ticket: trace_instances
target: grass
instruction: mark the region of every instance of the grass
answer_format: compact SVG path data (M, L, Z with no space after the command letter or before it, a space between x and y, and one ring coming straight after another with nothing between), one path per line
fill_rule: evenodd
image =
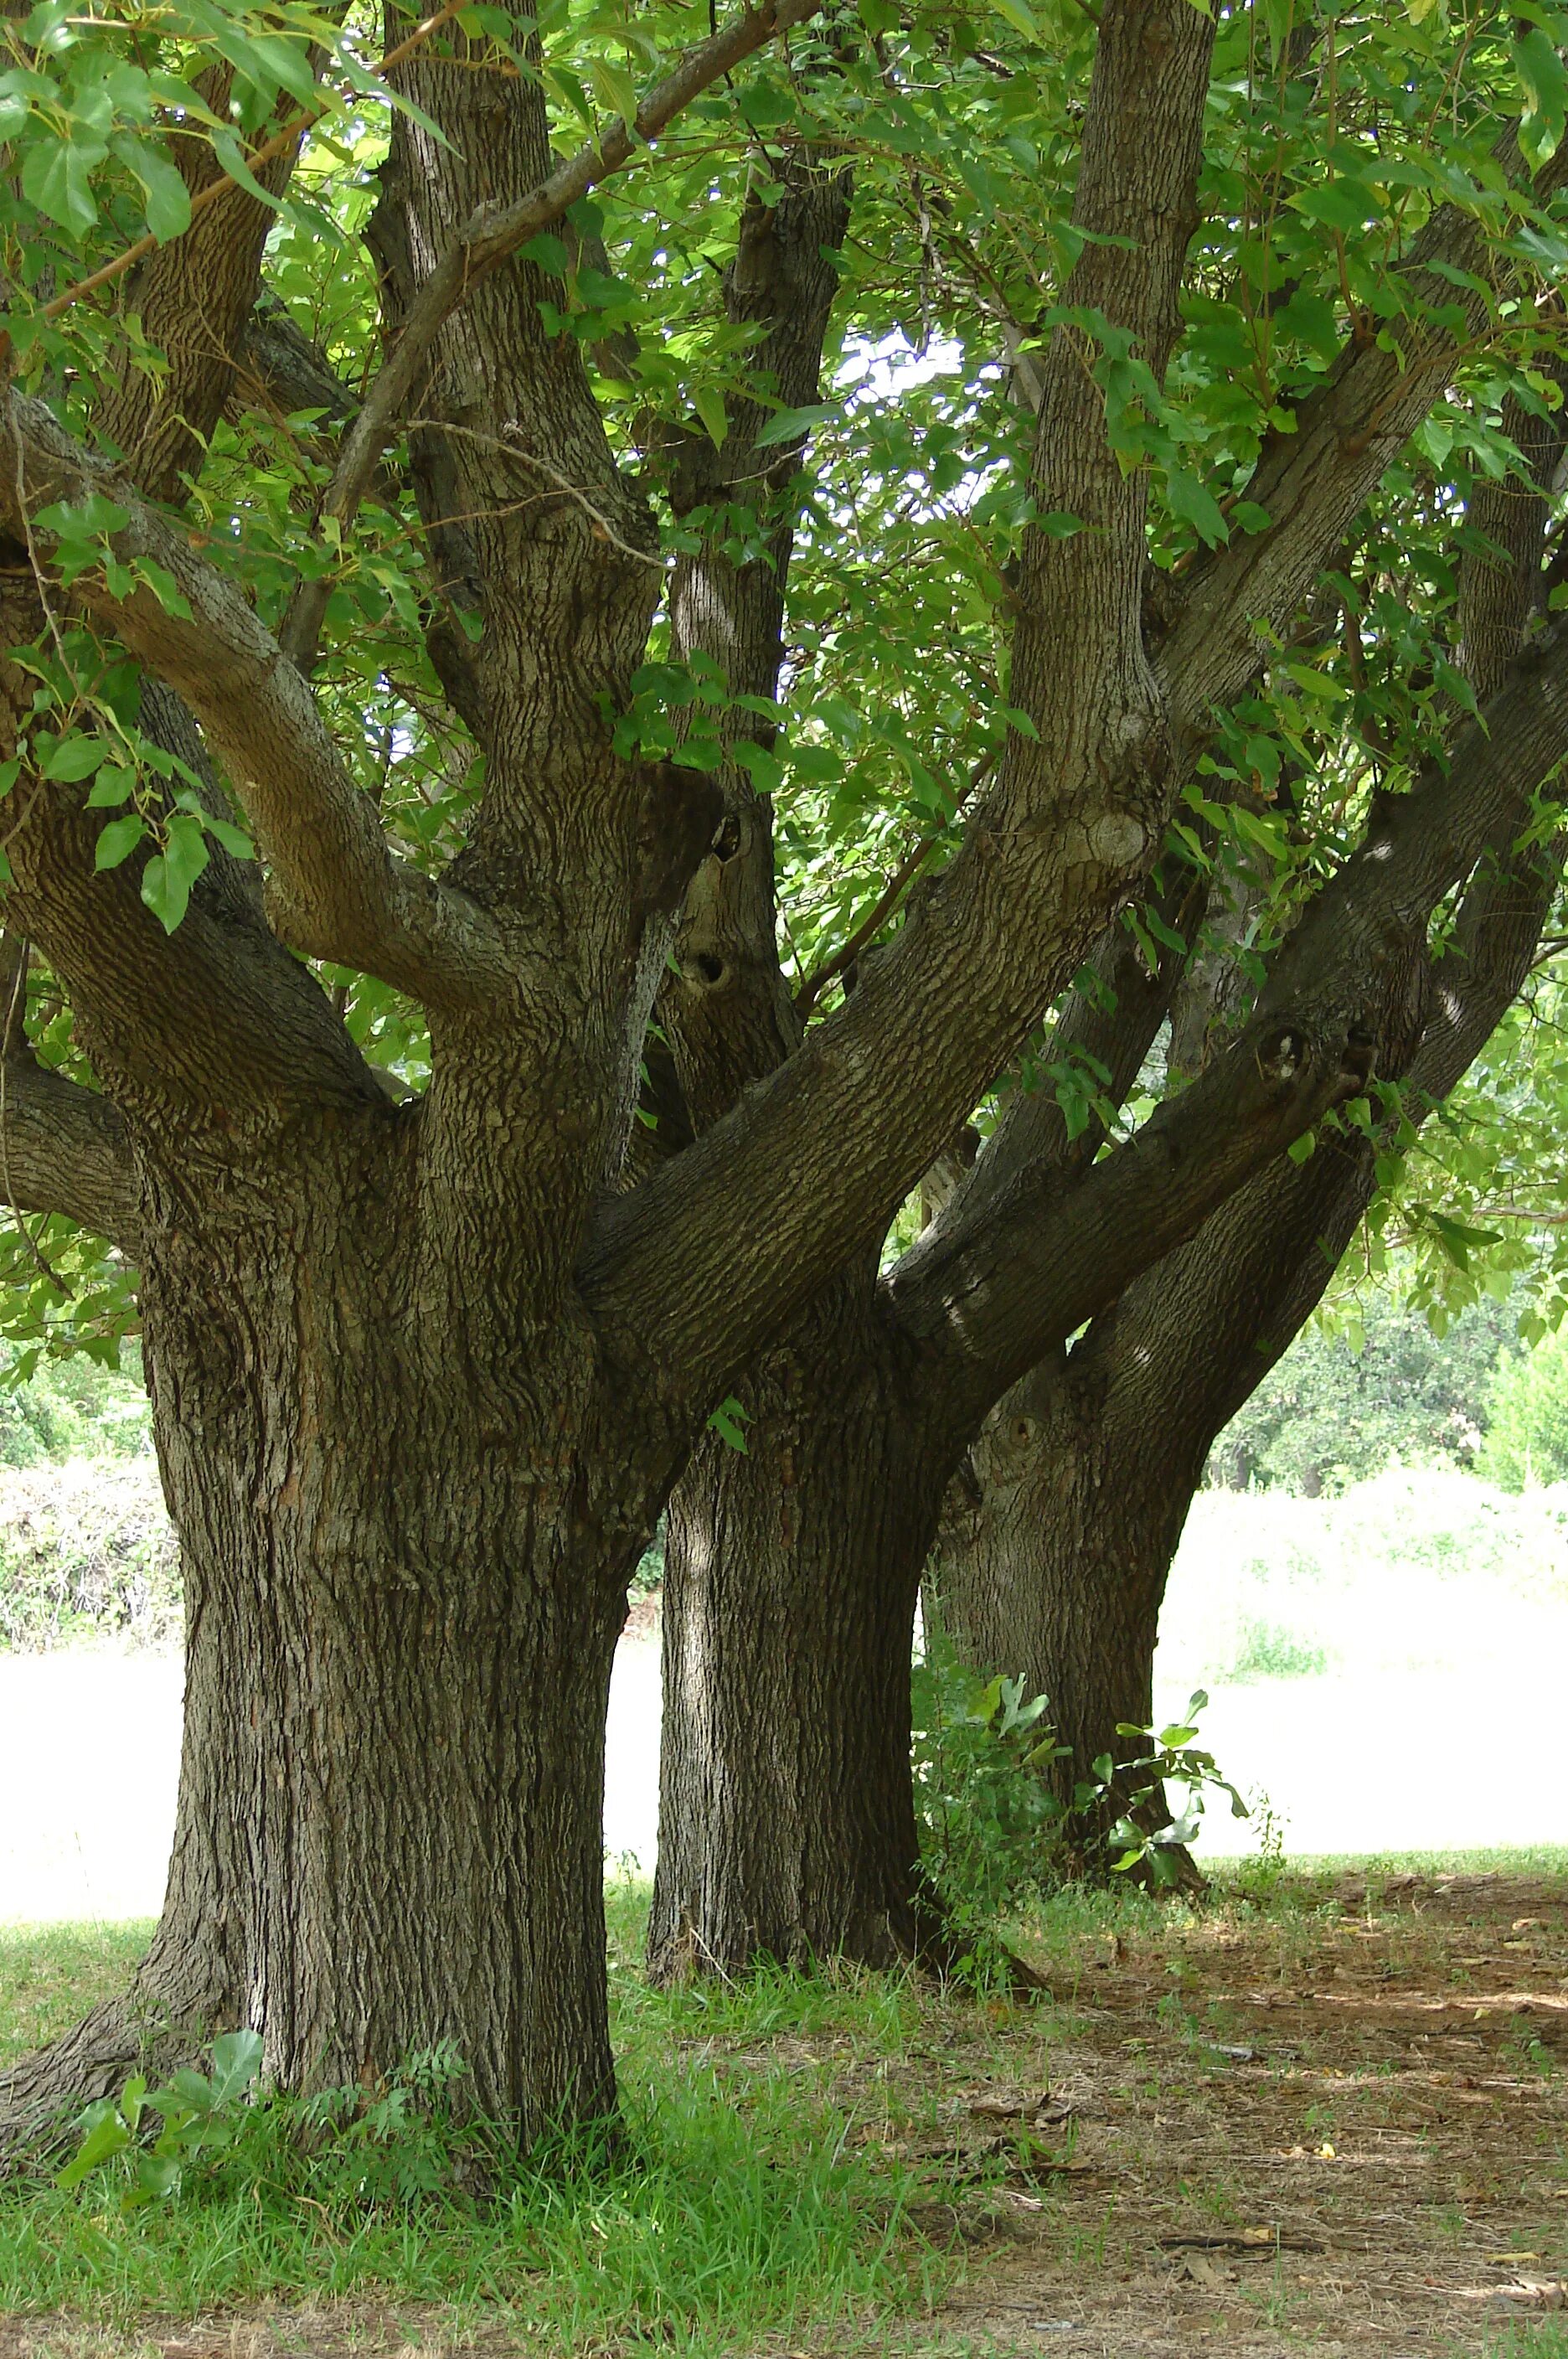
M953 2273L953 2260L910 2221L910 2202L933 2191L905 2161L851 2139L854 2114L833 2093L835 2082L899 2051L921 2009L911 1985L886 1977L760 1976L742 1987L653 1995L635 1970L647 1895L625 1885L611 1888L612 1976L627 2139L623 2157L551 2174L511 2170L475 2196L405 2187L395 2200L365 2201L354 2168L299 2167L297 2112L264 2106L205 2185L176 2202L126 2213L104 2174L78 2193L36 2180L0 2188L0 2314L71 2312L108 2323L300 2301L372 2300L509 2321L544 2350L584 2351L631 2334L692 2354L824 2334L855 2344L891 2314L928 2309ZM122 1927L0 1936L0 2059L65 2026L91 2000L120 1984L148 1929Z
M1290 1863L1264 1881L1227 1869L1206 1905L1158 1904L1138 1891L1062 1893L1015 1934L1052 1995L1029 2003L944 1992L911 1976L774 1973L656 1994L639 1974L645 1894L624 1881L610 1887L611 1981L628 2145L612 2164L465 2180L463 2138L414 2126L373 2157L404 2189L366 2201L364 2145L327 2142L302 2159L297 2107L255 2108L229 2160L178 2202L127 2215L107 2180L73 2194L42 2184L0 2186L0 2347L104 2359L177 2349L189 2359L463 2347L556 2359L637 2359L651 2346L699 2359L896 2353L903 2359L1008 2359L1035 2347L1150 2359L1201 2346L1279 2357L1318 2347L1372 2359L1568 2359L1568 2321L1508 2314L1519 2276L1568 2274L1568 1852ZM0 1933L0 2059L64 2024L124 1977L145 1927Z

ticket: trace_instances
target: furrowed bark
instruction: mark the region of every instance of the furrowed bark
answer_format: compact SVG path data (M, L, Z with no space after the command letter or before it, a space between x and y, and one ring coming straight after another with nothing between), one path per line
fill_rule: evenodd
M1376 1143L1358 1132L1329 1132L1304 1167L1279 1163L1239 1193L1181 1250L1147 1271L1072 1352L1046 1359L987 1421L947 1500L932 1579L944 1622L974 1664L1019 1673L1051 1699L1053 1723L1073 1757L1051 1772L1064 1808L1089 1762L1124 1751L1116 1726L1151 1721L1154 1653L1166 1581L1211 1446L1319 1303L1374 1191ZM1381 1078L1404 1081L1407 1107L1418 1121L1455 1085L1522 984L1558 886L1562 848L1515 850L1534 771L1521 766L1485 842L1475 845L1489 797L1478 794L1463 843L1454 847L1458 876L1480 851L1445 957L1416 962L1425 924L1397 890L1367 894L1377 868L1418 869L1410 846L1436 782L1399 808L1404 846L1380 829L1316 914L1307 958L1291 944L1284 961L1327 977L1355 961L1387 997L1377 1065ZM1468 516L1496 553L1468 556L1461 571L1459 606L1465 664L1480 697L1497 696L1541 595L1545 498L1562 448L1561 420L1533 419L1514 401L1504 421L1537 488L1511 480L1477 488ZM1126 1794L1073 1828L1080 1865L1104 1868L1096 1841ZM1344 928L1344 906L1356 898L1377 900L1379 916ZM1400 992L1401 962L1420 995Z
M25 1049L8 1051L0 1081L0 1188L18 1212L59 1212L134 1254L139 1235L138 1203L125 1120L110 1102L38 1064Z
M1149 865L1163 821L1169 770L1161 701L1140 639L1145 478L1123 476L1106 440L1102 399L1086 377L1077 328L1060 328L1046 358L1062 393L1042 414L1033 478L1040 506L1083 513L1097 527L1063 540L1035 532L1026 545L1012 690L1040 733L1010 739L1001 776L950 866L913 896L902 931L852 995L768 1081L655 1177L604 1211L582 1269L599 1317L635 1352L653 1307L672 1386L691 1371L698 1400L711 1402L780 1316L809 1300L855 1245L870 1250L898 1204L967 1119L976 1096L1091 949L1118 896ZM1068 299L1102 311L1160 374L1174 333L1181 265L1191 231L1213 26L1187 0L1113 0L1103 16L1074 220L1092 238L1069 280ZM811 1179L832 1162L835 1218L824 1223ZM748 1235L768 1234L767 1268L738 1256L741 1205ZM970 1006L962 1054L948 1010Z

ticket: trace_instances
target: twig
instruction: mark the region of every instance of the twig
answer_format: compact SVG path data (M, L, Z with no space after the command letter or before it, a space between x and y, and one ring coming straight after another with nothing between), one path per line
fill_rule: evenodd
M406 421L408 430L429 428L490 447L517 460L547 477L562 495L576 501L597 528L617 549L637 562L663 573L668 569L665 557L638 549L622 538L583 487L576 485L550 462L505 435L495 435L438 419L414 418ZM509 433L519 431L515 421L507 421ZM467 519L458 516L444 521L459 523ZM506 510L481 512L504 515Z

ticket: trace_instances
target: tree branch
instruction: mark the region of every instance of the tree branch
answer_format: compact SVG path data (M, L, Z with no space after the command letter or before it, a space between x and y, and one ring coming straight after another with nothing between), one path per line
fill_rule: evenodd
M586 144L523 197L480 206L463 225L423 282L401 323L400 332L344 441L322 505L322 516L346 527L365 496L382 452L393 436L442 328L476 284L536 235L555 225L593 186L647 155L659 134L702 92L773 38L815 14L821 0L768 0L688 50L638 107L634 126L617 121L599 142ZM300 582L281 633L284 647L308 670L318 641L329 586L324 581Z
M703 1400L853 1253L882 1232L892 1210L967 1119L975 1101L1076 968L1158 842L1169 794L1162 715L1140 641L1144 484L1122 476L1109 448L1099 389L1085 402L1076 329L1061 328L1052 344L1063 400L1042 419L1035 496L1066 484L1096 528L1065 541L1031 538L1014 663L1014 697L1039 725L1040 740L1010 739L1001 777L948 868L916 889L898 940L866 970L853 1000L810 1033L800 1052L659 1175L604 1210L581 1272L608 1331L660 1364L662 1383ZM1070 285L1160 369L1174 332L1181 265L1192 224L1213 25L1185 0L1110 0L1096 61L1075 217L1090 235Z
M354 787L306 685L232 582L193 552L186 538L143 501L121 474L81 451L41 402L9 390L5 422L20 468L0 471L0 521L19 540L29 531L46 546L31 518L53 502L79 505L97 494L127 512L127 523L110 538L115 558L134 570L149 560L171 576L189 614L169 613L151 588L138 585L121 600L111 596L100 577L85 577L71 594L172 688L197 716L244 798L245 811L268 863L270 915L279 937L299 951L349 962L425 998L491 991L506 966L498 926L463 896L435 884L392 857L373 803Z
M1184 1093L1162 1104L1132 1139L1087 1169L1065 1190L1051 1165L1039 1166L1015 1179L981 1218L928 1246L923 1239L901 1260L887 1287L896 1314L908 1332L935 1354L955 1430L970 1430L1005 1389L1072 1331L1116 1299L1133 1276L1185 1240L1252 1173L1279 1156L1331 1106L1366 1086L1372 1040L1356 1023L1311 1029L1291 1017L1258 1018Z
M1353 333L1326 385L1298 409L1294 432L1269 437L1244 496L1266 511L1270 524L1256 535L1238 532L1195 566L1183 585L1180 606L1159 647L1158 661L1176 723L1189 736L1205 732L1214 708L1232 702L1256 675L1266 653L1268 630L1280 631L1301 604L1323 562L1443 390L1453 357L1486 318L1488 252L1483 223L1448 204L1438 209L1417 236L1405 269L1412 306L1395 338ZM1568 142L1563 142L1534 180L1531 193L1542 204L1568 182ZM1523 178L1515 131L1508 132L1495 156L1515 182ZM1465 272L1475 284L1455 285L1450 270Z
M9 1201L17 1212L61 1213L134 1256L139 1250L140 1206L125 1121L111 1102L39 1065L25 1048L6 1056L4 1068L4 1169L8 1177Z

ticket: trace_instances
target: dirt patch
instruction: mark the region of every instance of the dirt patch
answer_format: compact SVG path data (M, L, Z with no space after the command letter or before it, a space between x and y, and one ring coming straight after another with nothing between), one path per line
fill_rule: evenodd
M0 2321L0 2359L443 2359L446 2354L468 2353L474 2359L501 2359L523 2346L515 2326L455 2324L450 2317L414 2304L391 2310L358 2303L340 2302L321 2305L278 2306L242 2317L224 2315L206 2321L147 2320L132 2332L93 2327L60 2320Z
M1058 1995L1075 2018L1065 2045L1015 2033L999 2043L1014 2089L975 2093L961 2143L1012 2136L1018 2157L997 2195L996 2243L948 2306L943 2324L1010 2349L1148 2359L1208 2347L1236 2354L1479 2353L1523 2322L1568 2325L1568 1886L1494 1875L1324 1886L1321 1906L1263 1920L1229 1908L1200 1916L1158 1939L1115 1935ZM988 2106L1018 2099L1027 2107L998 2125Z

